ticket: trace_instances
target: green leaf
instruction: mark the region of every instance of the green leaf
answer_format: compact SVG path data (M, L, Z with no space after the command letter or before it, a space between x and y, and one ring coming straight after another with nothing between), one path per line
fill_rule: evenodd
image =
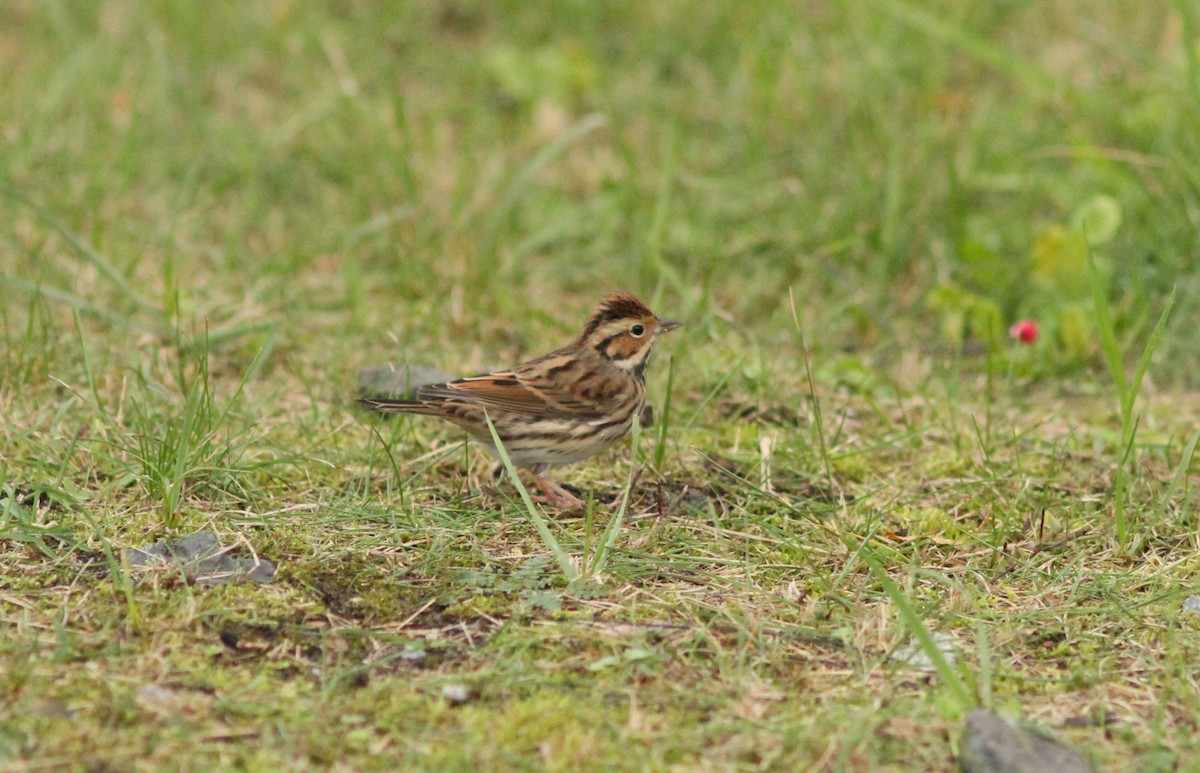
M1077 207L1070 217L1071 230L1084 235L1088 243L1094 247L1109 242L1116 236L1122 221L1122 210L1116 199L1108 195L1100 194L1087 200Z
M1037 285L1064 299L1086 298L1091 286L1088 269L1088 244L1082 233L1055 225L1045 228L1033 245L1030 264L1030 278Z
M1061 311L1059 325L1059 336L1065 355L1074 360L1082 360L1090 356L1094 347L1094 329L1093 312L1090 306L1079 303L1072 303L1064 306Z

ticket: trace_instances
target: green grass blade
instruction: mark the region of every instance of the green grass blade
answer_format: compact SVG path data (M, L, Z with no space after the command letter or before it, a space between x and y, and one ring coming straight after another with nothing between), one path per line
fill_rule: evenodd
M11 184L0 182L0 189L31 211L46 225L63 237L66 241L86 262L90 264L124 296L139 308L159 314L158 309L140 293L133 286L106 258L88 244L49 210L31 199Z
M1008 52L992 43L985 38L950 22L942 15L903 0L883 0L878 5L894 17L938 41L952 46L978 61L1017 79L1028 88L1040 91L1050 91L1059 88L1060 84L1044 71L1028 63L1026 59Z
M1157 323L1147 341L1130 387L1131 401L1137 397L1144 377L1149 367L1152 356L1161 344L1162 335L1168 321L1174 305L1176 297L1177 286L1173 286L1171 291L1167 298Z
M631 460L620 507L603 532L600 543L595 552L589 575L594 576L601 573L609 560L627 513L638 468L638 451L640 442L641 428L639 420L635 415L631 430Z
M1162 503L1164 509L1169 502L1173 500L1180 490L1187 482L1191 464L1200 440L1200 431L1196 431L1193 435L1185 448L1171 481L1163 497Z
M1116 338L1115 326L1111 314L1105 286L1101 279L1093 258L1089 253L1088 265L1093 304L1101 341L1101 347L1111 375L1116 386L1119 404L1123 412L1131 407L1122 354Z
M993 705L993 672L994 666L991 651L988 641L988 629L983 620L977 620L975 630L977 645L979 702L982 707L991 709Z
M519 493L526 510L544 544L557 561L564 576L571 582L579 578L579 572L572 563L569 556L551 531L545 518L534 504L503 444L489 415L485 411L485 418L493 439L496 449L509 476Z
M518 171L507 188L499 205L492 216L487 238L479 252L479 259L482 265L490 265L493 261L499 246L501 232L509 220L516 204L525 190L541 172L575 143L607 122L602 114L594 113L583 117L539 151Z
M674 388L675 371L674 366L674 356L670 356L668 362L667 385L661 415L655 418L655 434L654 465L656 469L661 469L666 456L667 448L667 436L671 419L672 395ZM640 421L635 416L634 432L640 432Z
M967 710L978 706L978 701L946 658L940 647L904 592L886 573L871 549L863 546L861 556L896 608L903 624L915 638L922 651L930 660L943 683L961 708Z
M826 475L826 481L831 487L835 485L825 431L820 399L812 369L812 357L800 324L796 309L794 291L789 287L789 304L794 327L799 338L804 364L810 399L812 400L814 416L813 421L814 428L817 438L817 444Z
M1197 33L1200 26L1200 11L1192 0L1176 0L1175 5L1178 11L1182 24L1183 33L1180 37L1180 44L1186 64L1187 79L1190 93L1197 107L1200 107L1200 55L1194 42L1197 38Z
M115 313L55 286L7 275L0 275L0 283L5 289L27 293L34 297L43 297L55 300L65 304L73 310L82 314L100 319L116 327L130 326L134 329L146 332L157 332L131 319L126 315Z

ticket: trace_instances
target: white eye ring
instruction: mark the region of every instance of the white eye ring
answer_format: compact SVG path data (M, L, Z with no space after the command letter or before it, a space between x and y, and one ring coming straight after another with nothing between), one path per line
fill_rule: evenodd
M630 329L630 333L633 337L638 338L642 337L645 332L645 328L642 324L638 323L633 325Z

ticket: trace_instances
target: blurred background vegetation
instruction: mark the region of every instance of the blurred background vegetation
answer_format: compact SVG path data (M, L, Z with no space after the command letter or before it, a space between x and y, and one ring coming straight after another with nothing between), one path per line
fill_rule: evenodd
M377 766L380 754L430 769L723 767L849 770L950 770L963 711L975 702L1019 708L1064 732L1115 769L1161 770L1196 755L1195 625L1178 612L1196 577L1195 394L1138 403L1138 380L1115 377L1149 347L1153 388L1195 390L1200 191L1200 6L1193 0L822 0L775 2L446 0L426 2L3 0L0 4L0 592L10 636L0 637L0 748L32 767L169 768L182 759L231 770ZM566 342L604 291L630 289L686 327L662 343L651 387L661 417L603 585L565 587L526 518L490 486L481 453L460 450L456 431L427 421L377 422L350 408L360 368L394 359L465 373L513 363ZM119 564L120 549L203 529L280 563L278 583L197 590L166 570L135 586ZM568 516L552 524L574 556L586 556L630 470L625 446L568 473L597 498L596 521ZM923 624L960 641L961 699L893 657ZM1040 335L1026 345L1008 335L1014 322L1035 322ZM1149 335L1176 290L1162 339Z
M244 343L242 363L267 340L275 354L316 349L325 358L382 348L376 339L386 330L406 349L486 367L569 331L603 290L622 286L654 298L665 312L693 321L687 356L764 346L776 354L797 352L787 289L794 290L803 329L818 353L851 350L882 367L901 350L1006 354L1008 325L1026 317L1040 322L1039 356L1022 361L1034 374L1072 374L1099 362L1091 299L1090 255L1125 337L1146 333L1176 284L1181 295L1153 373L1158 380L1194 386L1196 248L1200 209L1200 88L1197 63L1197 7L1191 3L986 2L614 3L570 2L303 3L279 0L252 4L9 2L0 7L4 229L0 241L7 327L40 313L69 328L67 306L114 329L199 330ZM86 257L64 234L78 238L112 269Z

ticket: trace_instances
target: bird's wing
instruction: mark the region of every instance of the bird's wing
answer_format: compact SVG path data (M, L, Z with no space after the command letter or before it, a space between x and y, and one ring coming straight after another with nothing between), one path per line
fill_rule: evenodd
M463 401L494 409L537 416L567 415L583 418L600 414L599 408L592 402L574 397L562 386L511 371L503 371L465 378L441 384L421 387L417 395L423 400L459 402Z

